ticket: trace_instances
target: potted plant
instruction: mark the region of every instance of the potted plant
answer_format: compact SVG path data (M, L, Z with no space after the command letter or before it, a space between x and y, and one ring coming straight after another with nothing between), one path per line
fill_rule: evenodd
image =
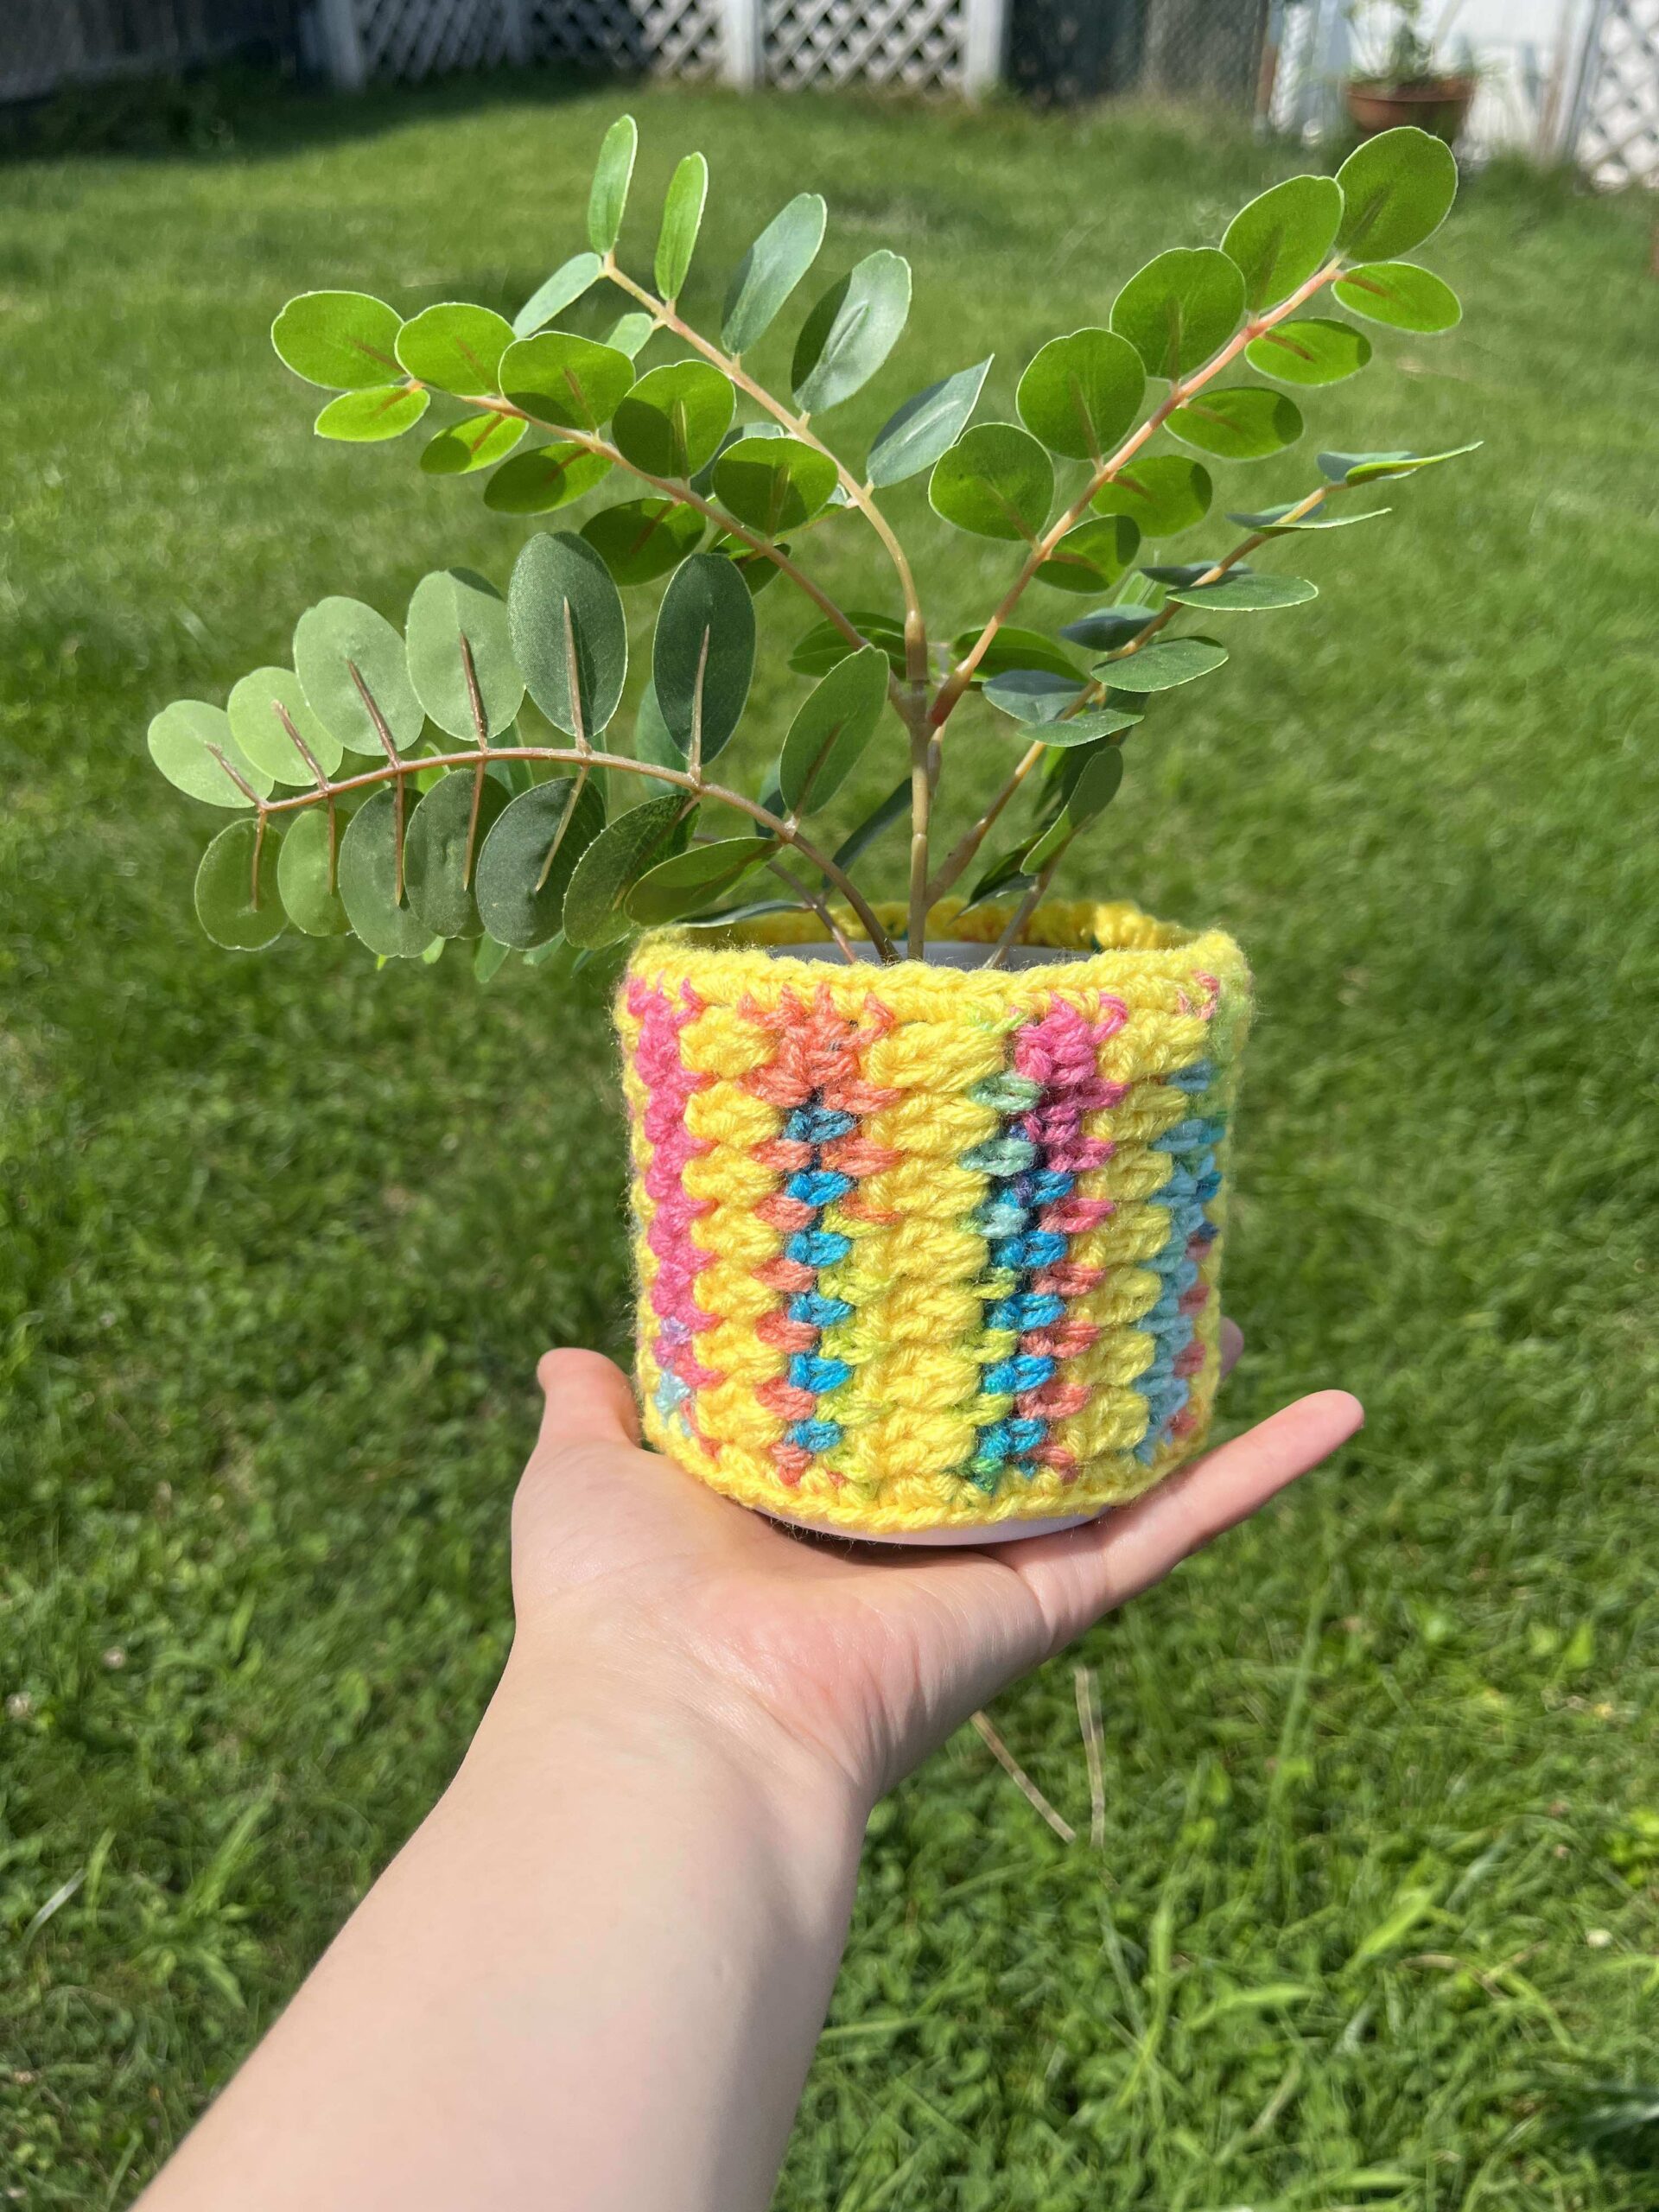
M1465 54L1455 65L1443 60L1443 44L1461 0L1450 0L1430 32L1424 32L1425 0L1387 0L1389 24L1381 39L1370 41L1369 66L1352 73L1344 83L1344 95L1351 121L1366 137L1396 127L1414 125L1453 146L1460 137L1477 88L1477 75ZM1351 12L1354 21L1376 13L1373 0L1362 0Z
M1112 801L1135 734L1224 664L1236 619L1313 600L1315 584L1262 560L1384 512L1367 494L1448 454L1326 453L1296 499L1236 511L1191 555L1165 549L1211 515L1214 464L1258 462L1302 436L1301 395L1363 368L1372 343L1352 317L1419 334L1449 328L1460 310L1440 279L1400 257L1439 226L1457 185L1446 146L1413 129L1370 141L1332 177L1294 176L1249 204L1217 246L1163 252L1128 280L1103 320L1045 344L1019 377L1014 421L974 421L990 362L958 368L899 405L854 468L817 428L887 361L907 319L910 269L883 250L836 278L801 318L785 399L746 365L820 252L824 202L803 192L765 227L731 278L716 338L679 311L704 206L706 164L688 156L668 187L650 285L616 258L636 144L626 117L605 137L581 251L509 322L485 307L443 303L406 319L367 295L312 292L282 309L273 341L289 368L335 392L316 421L327 438L390 440L442 401L456 414L421 454L429 473L482 479L491 508L536 517L628 475L630 496L526 542L503 589L460 568L421 579L401 626L352 598L327 597L299 617L290 667L257 669L217 703L176 702L150 724L150 753L176 786L236 817L207 846L195 884L200 921L226 947L353 933L383 963L472 943L477 974L632 944L616 999L632 1141L640 1393L648 1436L702 1480L767 1513L854 1534L942 1540L1071 1523L1152 1484L1199 1445L1215 1395L1227 1129L1250 999L1244 957L1224 931L1169 926L1116 901L1051 899L1055 871ZM924 477L935 515L1008 550L1007 578L990 611L936 632L886 502L890 488ZM724 770L749 689L762 611L804 595L811 620L785 647L803 696L753 788ZM838 605L813 575L814 532L865 529L887 581L864 607ZM970 721L981 746L1012 741L1001 788L946 842L938 804ZM855 765L888 749L902 772L863 819L824 828ZM903 896L887 903L862 884L864 854L900 817L909 821ZM662 585L648 665L631 680L624 594ZM555 321L596 286L620 291L625 310L601 343Z

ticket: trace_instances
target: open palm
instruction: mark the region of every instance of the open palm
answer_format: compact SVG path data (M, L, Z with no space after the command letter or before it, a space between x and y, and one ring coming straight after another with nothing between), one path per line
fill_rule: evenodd
M619 1369L591 1351L549 1352L537 1371L547 1400L542 1429L514 1505L514 1586L521 1636L573 1618L594 1655L679 1681L695 1703L773 1725L871 1802L999 1690L1327 1457L1363 1420L1358 1401L1338 1389L1306 1396L1181 1471L1138 1503L1071 1532L978 1548L895 1548L799 1536L702 1487L669 1460L639 1448L632 1392ZM1241 1342L1226 1324L1229 1366Z

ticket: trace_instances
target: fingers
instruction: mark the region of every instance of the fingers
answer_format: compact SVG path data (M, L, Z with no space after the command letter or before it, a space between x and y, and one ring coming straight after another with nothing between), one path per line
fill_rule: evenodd
M1162 1580L1180 1560L1256 1510L1279 1491L1318 1465L1363 1426L1363 1408L1351 1394L1332 1389L1304 1398L1178 1473L1136 1503L1079 1530L1010 1547L1000 1555L1027 1581L1051 1626L1056 1647L1073 1637L1104 1612Z
M547 1351L537 1365L537 1382L546 1395L537 1449L595 1442L632 1445L639 1441L639 1421L632 1389L617 1364L601 1355L580 1348Z

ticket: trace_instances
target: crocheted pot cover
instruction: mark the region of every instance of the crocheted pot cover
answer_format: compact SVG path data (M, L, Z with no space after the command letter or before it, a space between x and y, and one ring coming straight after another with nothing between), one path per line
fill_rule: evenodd
M779 957L754 940L812 938L811 917L780 917L738 944L654 932L638 945L617 1000L632 1134L639 1384L648 1439L704 1482L754 1508L855 1533L888 1534L1085 1512L1138 1495L1197 1449L1207 1427L1217 1378L1218 1284L1227 1128L1249 1004L1249 972L1230 938L1165 926L1130 906L1055 902L1033 916L1025 942L1088 950L1083 959L988 974L906 963L885 968ZM992 906L957 916L947 904L936 918L940 935L995 940L1007 919Z

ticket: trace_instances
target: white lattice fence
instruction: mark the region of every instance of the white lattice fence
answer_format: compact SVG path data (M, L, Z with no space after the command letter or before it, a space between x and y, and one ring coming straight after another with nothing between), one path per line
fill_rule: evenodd
M1577 161L1596 183L1611 188L1635 182L1659 188L1659 0L1597 0L1587 29L1569 131L1569 143Z
M968 75L968 0L763 0L763 71L767 81L792 89L827 88L851 82L899 86L915 90L963 90Z

